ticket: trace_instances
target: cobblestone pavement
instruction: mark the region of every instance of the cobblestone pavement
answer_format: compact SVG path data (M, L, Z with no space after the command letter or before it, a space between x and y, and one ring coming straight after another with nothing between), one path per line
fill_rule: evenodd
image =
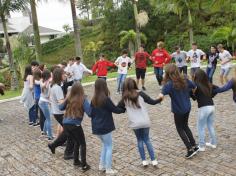
M217 149L213 150L207 148L206 152L200 153L195 157L188 160L183 157L186 153L185 148L177 133L174 125L173 116L170 111L170 99L166 98L162 105L148 106L150 116L152 121L151 134L152 141L159 160L159 164L157 168L150 167L146 168L141 167L141 163L136 146L136 140L134 135L127 125L127 115L114 115L116 129L113 134L114 151L113 152L113 167L118 170L120 175L132 176L137 175L236 175L236 106L233 102L232 97L232 91L218 95L215 99L216 109L216 130L219 143ZM60 147L56 150L56 154L52 155L47 147L48 140L40 137L40 131L38 127L29 127L27 124L27 116L26 112L18 100L0 104L0 119L4 119L0 124L0 176L36 176L34 175L45 176L50 175L57 176L64 175L68 176L81 175L87 175L92 176L105 174L97 171L101 146L99 139L95 136L91 134L91 125L89 117L84 119L83 126L86 135L87 145L87 152L88 162L91 166L91 170L84 173L79 169L74 167L71 161L63 161L63 154L64 148ZM155 98L160 92L156 81L153 76L149 76L147 82L147 93ZM197 141L196 124L197 107L195 101L191 113L190 126ZM120 97L114 94L115 88L115 81L109 83L113 101L117 103ZM93 91L93 86L88 86L85 90L90 99ZM57 123L53 120L54 130Z

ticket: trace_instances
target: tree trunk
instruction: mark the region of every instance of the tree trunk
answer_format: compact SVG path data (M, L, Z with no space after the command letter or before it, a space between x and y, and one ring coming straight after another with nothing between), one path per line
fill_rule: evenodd
M80 34L80 30L79 25L77 19L76 11L76 7L75 0L70 0L71 4L71 8L72 14L73 24L74 32L75 42L76 56L82 57L80 58L83 59L82 49L81 45Z
M190 9L188 9L188 16L189 30L189 34L190 48L193 42L194 38L193 34L194 36L193 31L193 26L192 17Z
M139 28L137 21L138 15L138 10L136 1L135 0L133 1L134 11L135 22L136 30L136 48L134 49L138 50L138 49L141 45L140 31Z
M34 36L35 47L36 55L36 60L40 61L42 54L41 44L40 37L38 22L37 13L35 0L30 0L31 11L32 17L33 26Z
M130 54L130 57L133 58L134 56L135 50L134 52L135 48L134 45L132 41L129 41L128 46Z
M14 66L13 55L10 43L9 38L7 27L5 16L4 14L1 14L1 18L4 32L4 37L5 37L7 53L8 53L9 64L11 75L11 88L12 90L16 90L19 86L17 76L16 70Z

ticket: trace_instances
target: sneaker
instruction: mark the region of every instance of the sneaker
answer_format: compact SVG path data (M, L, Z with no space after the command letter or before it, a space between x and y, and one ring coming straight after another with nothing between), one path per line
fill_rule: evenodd
M158 165L158 161L156 160L152 160L154 161L151 161L153 166L157 166Z
M164 87L160 86L160 90L162 90L162 88Z
M52 153L53 154L55 154L55 148L51 146L53 145L49 144L48 143L48 147Z
M142 90L145 91L146 91L146 89L143 85Z
M82 166L82 170L85 172L91 168L90 165L86 164Z
M105 167L103 165L99 164L99 171L103 171L102 172L106 171Z
M55 138L52 137L48 137L48 140L51 141Z
M210 143L206 143L206 146L210 147L214 149L217 147L217 146Z
M73 165L76 166L82 167L82 163L78 160L77 160L75 161L74 161Z
M121 93L117 91L116 94L117 95L119 95Z
M198 152L193 149L189 150L188 150L187 154L184 156L188 159L194 156L194 155Z
M201 146L197 147L200 149L197 151L204 152L205 151L205 147L199 147Z
M193 151L197 153L199 150L199 146L195 146L193 150L195 150Z
M39 123L34 123L33 126L35 127L39 126Z
M113 169L106 169L106 174L109 175L114 175L118 173L118 171Z
M29 126L33 125L34 123L33 122L29 122Z
M143 162L142 160L142 165L145 167L149 165L149 162L145 160Z
M44 131L41 131L41 134L42 136L47 135Z

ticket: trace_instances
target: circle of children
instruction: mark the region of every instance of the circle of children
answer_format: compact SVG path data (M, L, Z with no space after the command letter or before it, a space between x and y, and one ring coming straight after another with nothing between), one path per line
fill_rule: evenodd
M236 101L236 73L234 78L228 81L227 77L232 67L231 61L232 57L228 51L220 44L216 47L212 46L208 54L197 48L197 43L192 43L192 49L188 52L182 51L179 47L175 47L175 52L171 55L165 50L163 42L158 42L157 47L150 56L145 50L143 46L141 46L133 59L129 58L127 50L123 50L122 56L118 57L115 63L106 60L102 53L99 59L91 70L81 63L80 58L70 59L68 63L63 63L53 67L50 72L45 65L40 65L35 61L25 68L24 87L21 100L28 109L29 119L29 125L36 126L40 125L42 135L46 136L51 141L47 146L53 154L58 146L66 145L64 155L64 159L74 159L74 163L84 171L91 169L86 160L86 141L82 126L83 117L85 113L91 118L92 132L95 135L101 140L102 146L98 171L103 171L107 174L114 174L118 172L112 168L112 133L115 129L112 113L118 114L128 112L129 127L133 130L137 140L137 144L143 166L147 166L149 163L156 167L158 163L149 137L150 121L145 103L153 105L157 104L164 100L164 96L169 95L171 100L171 110L174 115L174 120L177 131L187 150L186 158L191 158L200 151L205 151L205 147L216 148L217 144L216 134L214 129L215 109L213 101L213 97L218 93L233 89L234 95L234 101ZM154 70L161 92L156 99L150 98L145 92L145 76L147 64L147 60L151 60L153 63ZM116 105L112 102L106 80L108 71L108 67L118 67L117 88L117 94L122 94L120 102ZM188 121L191 108L190 97L198 102L198 116L197 125L199 141L197 145L188 124ZM87 74L96 74L98 78L95 83L93 96L90 102L87 98L81 83L82 77ZM218 60L220 61L221 67L220 80L223 87L219 87L212 84L213 75L216 69ZM126 78L131 63L135 63L137 80L130 78ZM53 137L51 125L51 113L58 123L57 133L57 137ZM187 78L187 65L190 61L191 67L191 72L192 82ZM208 64L205 72L201 68L201 60L207 60ZM146 160L144 148L145 143L152 162ZM207 143L205 140L205 130L206 126L209 132L210 139ZM39 119L39 123L37 123L38 111L40 112ZM142 91L138 88L141 80ZM172 58L176 63L170 63Z

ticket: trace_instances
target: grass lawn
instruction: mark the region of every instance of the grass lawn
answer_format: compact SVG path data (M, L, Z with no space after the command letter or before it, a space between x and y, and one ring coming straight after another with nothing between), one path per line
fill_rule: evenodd
M22 89L21 91L20 89L15 91L9 90L10 91L5 91L5 95L4 96L0 96L0 100L12 98L22 95L21 94Z

